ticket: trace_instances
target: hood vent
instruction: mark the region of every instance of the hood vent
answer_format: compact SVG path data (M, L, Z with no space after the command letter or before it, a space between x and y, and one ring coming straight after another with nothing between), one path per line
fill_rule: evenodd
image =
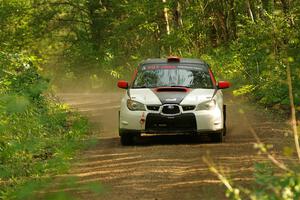
M181 101L188 95L191 90L191 89L183 87L159 87L155 89L153 89L154 94L158 97L162 104L180 104Z
M157 92L188 92L188 89L187 88L179 87L159 87L161 88L157 88L156 91Z

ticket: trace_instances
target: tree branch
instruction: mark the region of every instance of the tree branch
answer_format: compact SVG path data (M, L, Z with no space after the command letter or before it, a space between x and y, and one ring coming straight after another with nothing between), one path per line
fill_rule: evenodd
M91 25L91 23L87 21L82 20L70 19L65 19L59 18L54 20L58 21L71 22L76 22L85 24L90 25Z
M50 6L54 6L67 5L77 9L83 12L88 15L89 15L89 11L84 9L84 7L82 7L79 5L75 4L70 1L63 1L61 2L50 2L49 4Z

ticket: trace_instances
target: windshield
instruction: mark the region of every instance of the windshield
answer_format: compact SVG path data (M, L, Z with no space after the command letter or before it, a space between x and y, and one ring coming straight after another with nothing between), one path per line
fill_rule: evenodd
M182 65L174 66L158 65L154 66L143 66L140 71L139 71L135 80L132 87L135 88L144 88L167 87L177 87L200 88L206 88L213 89L214 87L209 73L206 67L199 65L201 66L190 65L192 66L180 66Z

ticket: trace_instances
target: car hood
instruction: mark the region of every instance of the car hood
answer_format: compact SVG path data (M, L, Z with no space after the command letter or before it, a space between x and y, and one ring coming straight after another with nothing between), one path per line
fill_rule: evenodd
M211 99L215 91L215 89L191 89L186 92L171 91L165 92L167 91L158 92L154 89L146 89L142 88L144 89L130 89L129 93L132 99L147 105L159 105L169 103L176 103L184 105L196 105L204 101Z

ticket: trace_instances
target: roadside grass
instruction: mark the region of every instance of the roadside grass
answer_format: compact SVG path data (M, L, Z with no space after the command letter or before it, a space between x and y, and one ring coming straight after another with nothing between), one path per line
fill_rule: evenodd
M56 175L64 173L69 169L71 163L78 151L93 142L88 120L72 110L66 105L59 102L49 89L49 80L41 75L41 70L38 59L34 57L21 54L4 52L0 51L0 199L33 199L34 195L48 184L52 183L51 181ZM61 195L56 198L61 199Z
M63 104L47 99L45 104L39 108L35 105L29 105L26 109L21 112L6 113L4 112L1 113L1 144L0 159L1 163L0 168L0 199L30 199L35 192L41 190L51 184L54 176L67 172L71 163L78 151L88 146L93 145L94 141L91 136L87 119L75 112L71 111L68 107ZM61 199L59 194L56 198ZM20 105L14 105L15 108Z
M248 122L248 129L252 134L256 141L254 147L261 156L265 157L266 161L259 161L254 164L253 182L246 184L232 181L229 175L223 172L221 167L217 166L210 157L203 157L204 162L208 165L209 170L216 175L223 184L226 189L225 195L228 199L237 200L246 199L257 200L263 199L267 200L271 199L286 200L300 199L300 178L299 157L297 153L297 145L294 144L295 138L295 134L298 135L300 128L298 123L297 127L298 133L292 130L291 128L296 122L289 119L289 112L286 110L280 110L280 108L268 107L256 103L252 97L241 96L242 101L246 102L245 106L240 111L241 116ZM260 127L256 127L257 123L264 118L258 116L264 116L266 126L263 134L269 133L268 138L264 137L260 138L262 135ZM253 116L258 117L251 120L248 119L246 113L250 113L248 112L255 114ZM269 142L276 138L277 142ZM268 125L268 122L274 122L272 123Z

